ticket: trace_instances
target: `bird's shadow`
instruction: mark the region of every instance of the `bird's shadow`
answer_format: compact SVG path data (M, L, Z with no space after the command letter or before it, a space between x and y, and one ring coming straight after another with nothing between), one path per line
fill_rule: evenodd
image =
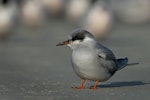
M138 86L143 85L150 84L150 83L146 83L141 81L124 81L122 82L114 82L106 84L97 85L97 88L108 88L119 87L123 87L134 86Z

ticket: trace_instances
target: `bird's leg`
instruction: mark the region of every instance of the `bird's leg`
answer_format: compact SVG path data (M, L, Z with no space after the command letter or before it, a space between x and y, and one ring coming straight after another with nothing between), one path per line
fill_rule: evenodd
M86 80L82 79L82 82L80 86L78 87L73 87L71 88L78 89L84 89L84 85L85 81Z
M94 85L95 86L93 86L89 89L93 89L96 90L97 88L97 84L98 86L99 81L97 80Z

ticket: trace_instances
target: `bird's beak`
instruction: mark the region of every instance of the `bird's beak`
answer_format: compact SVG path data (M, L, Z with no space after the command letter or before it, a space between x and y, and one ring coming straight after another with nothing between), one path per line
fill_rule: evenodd
M72 40L66 40L68 41L64 41L57 44L56 46L60 46L65 45L72 43Z

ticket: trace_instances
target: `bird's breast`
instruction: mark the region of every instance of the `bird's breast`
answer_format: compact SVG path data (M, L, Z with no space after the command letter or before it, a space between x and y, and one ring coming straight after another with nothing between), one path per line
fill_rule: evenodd
M101 62L98 58L98 56L94 50L83 50L85 51L80 50L82 51L73 52L72 56L72 60L73 68L76 73L80 78L87 79L95 81L96 80L103 81L107 80L110 76L110 75L107 70L107 69L101 66Z
M96 56L95 53L91 51L79 51L77 52L73 52L72 59L73 63L77 66L78 66L82 67L83 65L83 67L91 65L96 59L95 60Z

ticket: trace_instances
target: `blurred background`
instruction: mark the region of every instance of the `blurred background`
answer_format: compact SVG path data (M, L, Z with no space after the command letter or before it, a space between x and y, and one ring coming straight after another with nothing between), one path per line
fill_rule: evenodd
M85 99L89 100L95 98L95 99L116 100L126 99L131 100L135 99L138 100L149 98L150 88L149 81L150 69L149 65L150 53L149 55L150 47L150 0L0 0L0 99L3 100L35 100L54 100L68 100ZM84 90L86 91L78 91L71 89L71 86L80 85L80 80L73 71L70 60L72 51L67 46L60 47L56 47L56 44L68 38L68 34L78 28L85 29L92 33L98 41L112 50L117 58L124 57L128 57L130 62L138 62L141 64L134 66L129 66L118 72L108 81L100 84L100 88L96 91ZM91 86L94 82L87 82L86 86Z

